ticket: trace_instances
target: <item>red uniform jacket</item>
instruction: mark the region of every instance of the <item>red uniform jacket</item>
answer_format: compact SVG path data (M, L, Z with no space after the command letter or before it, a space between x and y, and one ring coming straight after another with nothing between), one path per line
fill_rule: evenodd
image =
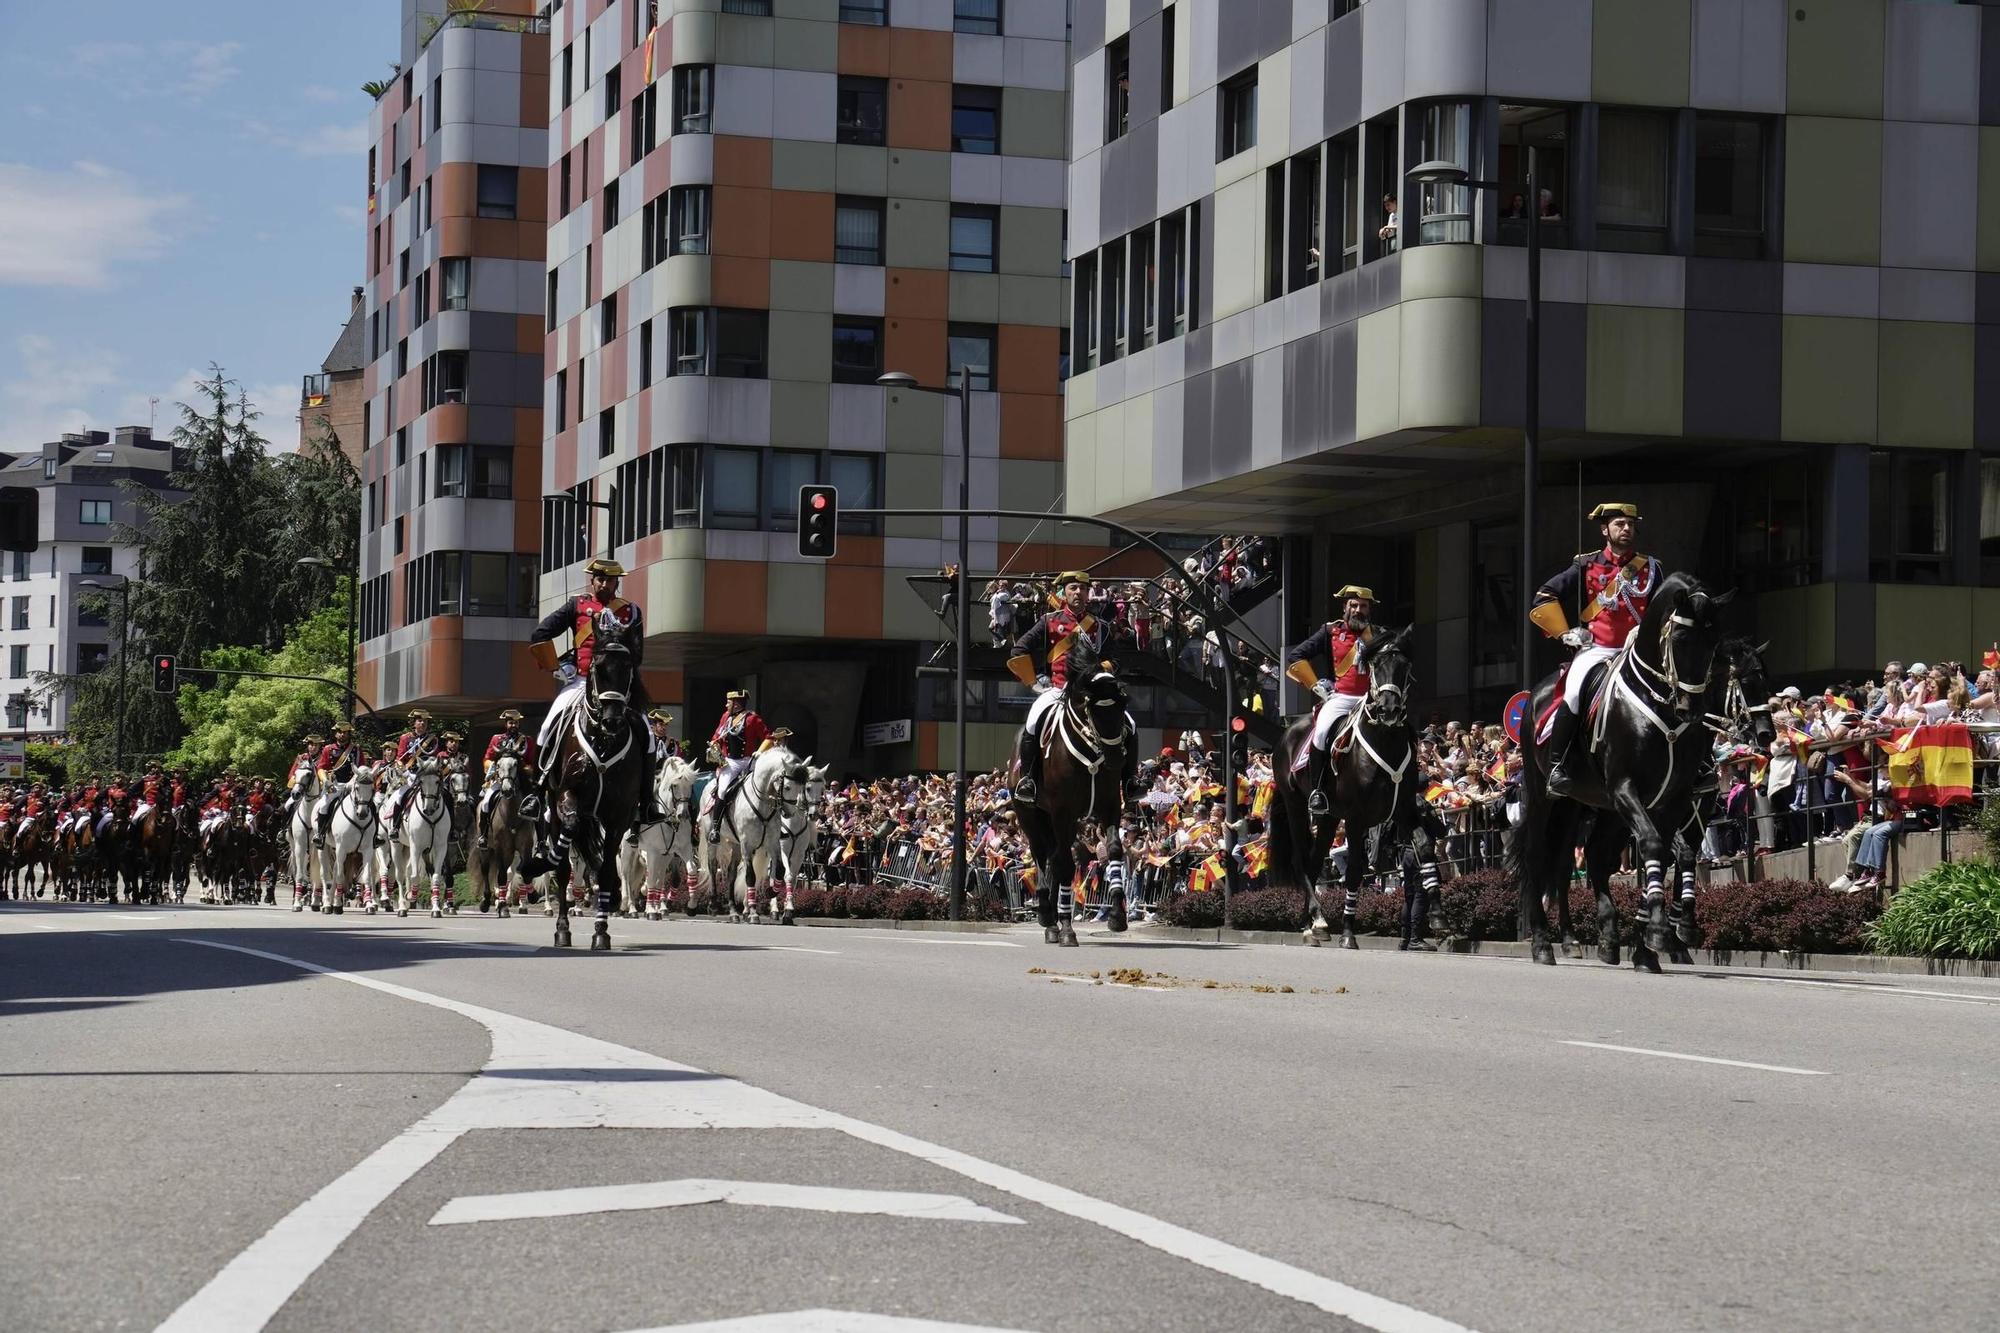
M509 733L504 731L493 735L483 755L483 764L488 767L503 754L511 752L518 756L523 770L534 766L536 742L535 737L519 732Z
M566 630L574 635L574 664L579 675L588 673L592 659L596 621L599 614L608 611L623 625L641 632L629 636L636 662L643 659L642 615L637 605L617 596L607 603L586 594L572 599L543 619L530 636L529 643L551 642Z
M1374 627L1370 625L1357 632L1343 620L1325 624L1306 640L1288 649L1286 656L1287 664L1308 660L1318 671L1317 660L1324 660L1329 668L1322 674L1332 678L1336 694L1363 696L1368 692L1367 674L1361 663L1360 646L1375 637Z
M1015 643L1014 654L1030 656L1038 665L1046 661L1046 676L1059 688L1066 685L1075 660L1080 670L1093 671L1103 643L1103 629L1090 614L1076 615L1065 605L1043 615L1031 629Z
M361 757L360 748L351 742L345 744L330 742L323 746L318 759L317 768L323 774L330 773L337 777L344 776Z
M769 736L768 727L756 712L747 709L735 715L726 711L720 720L712 738L722 749L725 756L732 759L741 758L753 753Z
M396 751L396 760L399 764L408 765L417 757L437 753L438 741L435 736L427 733L423 736L411 731L403 733L399 739Z
M1552 601L1567 605L1574 593L1582 602L1577 622L1588 627L1597 646L1620 648L1643 617L1652 594L1658 589L1663 570L1657 559L1636 553L1623 562L1608 548L1582 555L1543 585L1536 596L1537 603Z

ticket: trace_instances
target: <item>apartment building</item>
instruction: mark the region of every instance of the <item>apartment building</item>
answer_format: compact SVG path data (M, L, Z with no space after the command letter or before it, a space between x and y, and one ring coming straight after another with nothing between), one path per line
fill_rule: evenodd
M1428 694L1490 717L1516 683L1527 226L1536 218L1543 247L1536 570L1551 572L1597 537L1580 516L1599 499L1635 500L1647 512L1646 549L1719 585L1743 589L1742 618L1772 640L1771 667L1788 677L1869 671L1890 655L1962 658L2000 625L2000 10L1911 0L1647 0L1141 0L1074 7L1069 249L1074 266L1076 368L1066 402L1068 504L1141 524L1215 531L1252 526L1291 534L1293 632L1302 633L1342 581L1373 584L1387 618L1418 623ZM1414 182L1411 168L1442 159L1499 189Z
M353 288L349 318L317 371L302 377L299 416L299 438L302 444L318 438L323 432L331 434L358 472L364 462L363 407L367 397L365 382L368 317L362 287Z
M1067 296L1062 249L1068 71L1065 0L566 0L548 12L547 267L539 297L547 350L541 396L543 514L539 602L545 609L579 588L584 559L610 550L632 571L624 589L647 613L649 665L669 670L656 687L684 734L708 734L729 688L749 687L759 711L841 772L936 766L947 701L917 687L922 644L946 636L935 610L908 582L957 558L948 521L844 517L837 558L826 564L797 558L794 513L801 484L834 483L846 508L955 505L960 473L956 403L934 394L878 387L878 374L904 370L932 388L971 366L970 487L975 503L1046 512L1063 502L1061 388ZM971 570L1047 569L1103 555L1099 542L1075 529L980 520L971 525ZM1024 703L1005 685L984 683L974 706L974 762L1003 754Z
M542 294L549 94L547 25L528 0L490 0L475 9L433 0L404 0L397 72L382 83L371 116L360 357L363 362L359 692L379 710L413 707L489 717L504 705L548 698L523 644L537 614L540 537Z
M118 531L142 521L130 485L177 497L167 483L174 468L174 451L169 439L154 439L148 427L130 426L114 430L69 433L35 451L10 458L0 468L0 486L30 488L37 492L39 545L32 551L0 552L0 665L6 730L40 738L66 732L71 698L65 690L37 691L33 677L38 673L89 674L106 666L113 651L106 618L85 608L84 599L109 593L138 572L138 549L118 539Z

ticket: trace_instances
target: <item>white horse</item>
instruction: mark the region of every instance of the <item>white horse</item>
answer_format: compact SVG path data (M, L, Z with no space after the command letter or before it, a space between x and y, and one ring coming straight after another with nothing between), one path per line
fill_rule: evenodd
M527 824L518 818L523 791L520 757L505 753L495 760L473 816L475 832L483 829L488 840L483 844L475 842L467 857L467 870L473 889L482 903L490 896L498 917L508 917L512 908L526 904L527 887L518 868L530 834ZM496 824L491 813L496 806L503 812Z
M319 911L335 914L342 913L347 892L364 873L382 830L375 804L376 786L382 773L379 767L357 764L343 794L333 809L325 847L320 853L319 899L316 905Z
M733 921L761 924L763 917L755 890L757 857L775 839L777 824L785 809L801 801L806 784L806 770L795 754L781 744L760 751L723 813L719 840L704 843L704 882L712 889L721 883L720 872L727 866Z
M451 808L444 796L440 762L433 757L420 760L411 779L416 789L405 801L397 841L406 852L396 898L397 916L407 916L412 893L427 875L431 892L430 915L436 919L455 909L444 872L448 864L451 827Z
M396 796L411 780L410 772L386 760L380 767L380 780L374 801L378 821L379 837L363 871L362 896L365 910L370 913L393 910L402 893L407 849L399 817L392 819L389 811Z
M630 831L620 849L620 872L624 915L633 917L643 913L650 920L662 920L666 911L666 886L671 866L681 887L687 887L694 858L695 821L689 803L697 774L693 766L678 756L668 756L659 763L655 783L655 795L665 818Z
M805 761L803 787L795 789L797 800L781 806L775 828L762 846L749 856L751 883L760 886L759 897L767 903L769 911L784 925L794 924L793 890L801 882L807 859L818 838L817 815L827 788L828 766L813 767Z
M292 910L301 911L312 896L315 870L313 811L324 786L317 770L309 769L292 791L292 808L287 827L287 863L292 886Z

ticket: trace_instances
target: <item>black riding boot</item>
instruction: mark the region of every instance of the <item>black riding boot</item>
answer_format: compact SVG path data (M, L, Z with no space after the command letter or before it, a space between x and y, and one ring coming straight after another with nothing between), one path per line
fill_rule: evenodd
M1038 738L1024 729L1017 748L1018 772L1013 794L1016 801L1025 804L1031 804L1038 799L1038 783L1040 775L1041 749Z
M1549 793L1562 796L1571 794L1574 778L1568 769L1569 757L1580 721L1579 714L1558 702L1548 745L1551 757L1551 766L1546 784Z
M1315 746L1310 749L1306 771L1309 814L1315 818L1324 818L1330 814L1330 805L1325 789L1330 763L1330 753Z
M660 806L657 789L658 756L649 746L645 758L644 768L641 823L645 825L661 822L664 818L664 812Z

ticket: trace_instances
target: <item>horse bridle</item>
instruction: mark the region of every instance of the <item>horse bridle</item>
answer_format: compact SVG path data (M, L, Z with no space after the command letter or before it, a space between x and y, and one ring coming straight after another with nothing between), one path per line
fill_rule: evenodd
M1664 692L1654 692L1649 685L1646 690L1660 703L1673 703L1676 714L1684 716L1693 699L1708 692L1713 674L1715 651L1711 650L1701 679L1692 685L1680 679L1679 666L1674 650L1678 630L1694 629L1696 622L1691 617L1673 611L1664 619L1660 629L1659 642L1663 666L1656 669L1635 651L1626 654L1644 672L1662 683L1666 688Z

